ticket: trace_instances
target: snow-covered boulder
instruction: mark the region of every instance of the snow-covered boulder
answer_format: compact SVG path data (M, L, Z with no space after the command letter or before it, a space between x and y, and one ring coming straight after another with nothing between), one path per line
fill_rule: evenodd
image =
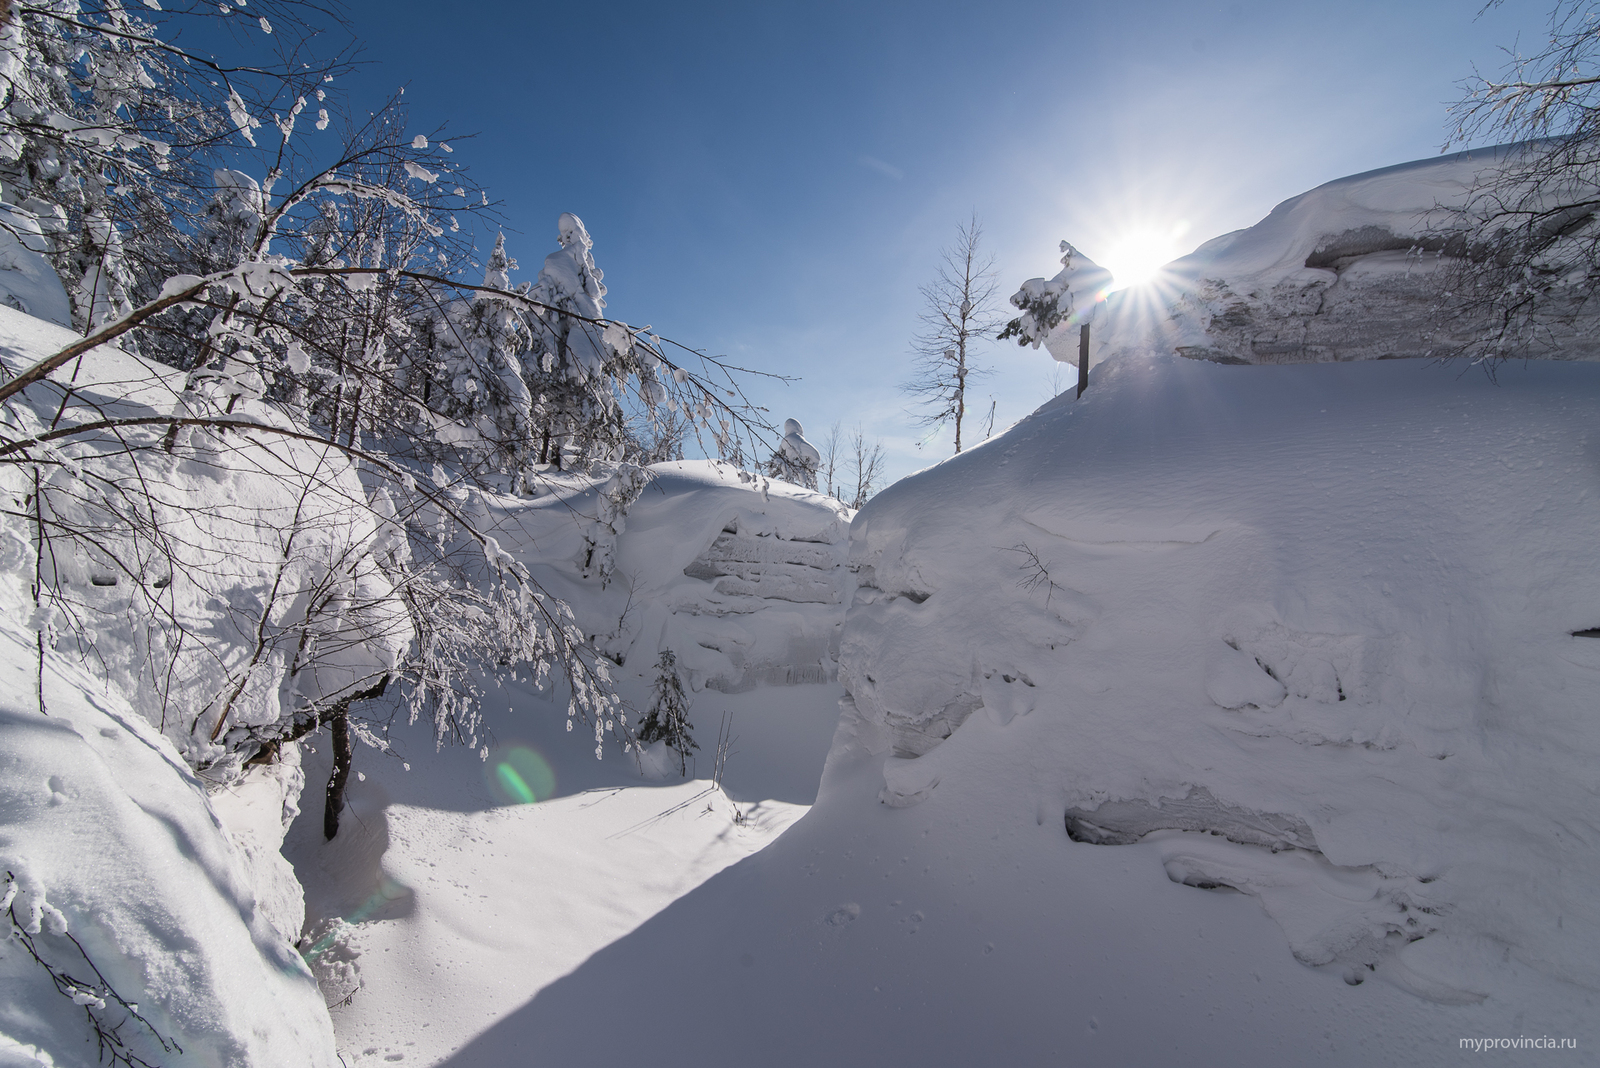
M138 419L221 415L255 423L259 429L149 426L70 434L41 450L42 512L50 529L40 565L52 610L40 622L63 655L83 657L214 784L233 779L241 763L304 706L361 688L397 668L411 640L410 620L376 557L395 530L344 455L307 438L288 410L261 400L262 374L246 352L186 375L109 346L100 346L17 398L4 414L14 440L111 418ZM78 339L72 332L0 306L0 365L13 374ZM0 490L24 516L32 486L25 467L0 468Z
M1600 835L1594 788L1600 741L1593 700L1600 680L1600 573L1594 551L1600 496L1591 440L1600 404L1600 366L1546 362L1501 371L1498 383L1422 361L1246 368L1167 357L1111 360L1082 400L1057 399L994 440L890 487L856 516L852 555L861 579L843 634L839 672L851 696L842 732L885 759L881 802L916 806L958 781L987 781L993 809L962 818L1002 830L1025 812L1089 848L1153 851L1172 882L1255 894L1303 963L1339 969L1351 983L1375 974L1433 1002L1527 1001L1533 983L1572 984L1578 998L1600 986L1600 860L1588 844Z
M484 497L482 519L507 550L527 564L538 581L572 606L581 627L609 654L642 670L671 648L692 687L738 692L763 684L815 683L835 677L839 630L854 581L848 567L850 510L825 495L714 461L676 461L620 471L609 479L574 479L566 488L531 499Z
M1463 206L1477 183L1501 166L1510 147L1500 146L1400 164L1332 181L1281 203L1257 225L1215 238L1167 266L1155 282L1111 294L1092 343L1094 361L1122 352L1164 352L1224 363L1269 364L1417 357L1441 353L1470 339L1473 323L1439 312L1443 299L1439 270L1462 250L1437 232L1453 223L1451 211ZM1562 359L1600 359L1589 318L1578 329L1553 323L1553 347ZM1059 360L1076 361L1077 331L1062 325L1046 343Z

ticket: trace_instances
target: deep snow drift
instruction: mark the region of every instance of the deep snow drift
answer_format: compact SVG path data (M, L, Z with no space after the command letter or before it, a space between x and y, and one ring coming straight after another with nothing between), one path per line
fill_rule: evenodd
M1356 981L1376 974L1433 1001L1467 1003L1514 990L1497 965L1501 957L1587 988L1600 987L1592 795L1600 735L1592 720L1600 641L1573 634L1600 625L1600 588L1590 536L1600 516L1593 437L1600 369L1546 364L1502 370L1501 385L1425 363L1234 370L1168 358L1105 364L1080 403L1047 406L995 442L890 489L856 521L854 554L863 576L845 634L841 671L870 737L887 753L885 802L910 804L966 770L947 739L975 714L1004 723L1031 711L1026 748L1034 790L1051 821L1082 842L1124 843L1166 827L1153 845L1174 881L1235 887L1259 897L1305 963L1337 965Z

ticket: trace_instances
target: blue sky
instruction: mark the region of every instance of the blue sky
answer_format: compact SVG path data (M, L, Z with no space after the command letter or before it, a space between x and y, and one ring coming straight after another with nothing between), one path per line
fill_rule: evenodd
M612 315L754 367L802 376L801 383L756 389L776 419L799 417L815 441L835 419L883 439L895 478L949 454L949 431L921 446L899 386L908 376L922 284L960 221L976 210L1007 295L1025 278L1055 273L1061 238L1102 260L1130 230L1175 234L1174 254L1261 218L1278 202L1332 178L1437 153L1460 78L1502 65L1498 47L1541 35L1548 4L1510 0L1478 17L1479 0L1357 2L887 3L478 3L452 8L403 0L353 0L347 9L372 63L356 81L373 94L404 84L416 126L480 134L455 146L478 180L504 202L509 248L530 279L553 244L557 213L577 212L593 235ZM1001 427L1051 397L1049 356L1006 344L983 354L996 373L974 385L968 406L987 410L992 395Z

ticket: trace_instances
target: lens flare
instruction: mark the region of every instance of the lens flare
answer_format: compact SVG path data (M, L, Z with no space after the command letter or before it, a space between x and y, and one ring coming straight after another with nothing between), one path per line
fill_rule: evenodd
M492 753L485 769L485 775L491 794L503 805L529 804L548 799L555 794L556 777L552 768L540 753L528 746L514 745Z
M1169 227L1140 227L1126 231L1112 242L1100 262L1114 276L1113 291L1148 283L1158 275L1162 267L1182 254L1179 242L1189 228L1187 222L1181 222Z

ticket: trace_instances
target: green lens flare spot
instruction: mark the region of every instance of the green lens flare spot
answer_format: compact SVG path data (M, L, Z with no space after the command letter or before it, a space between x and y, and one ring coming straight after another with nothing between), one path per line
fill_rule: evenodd
M489 787L496 800L503 804L529 804L548 799L554 795L556 786L555 773L542 755L528 746L515 745L491 756L486 772Z
M507 763L498 763L495 772L501 786L516 802L525 804L534 802L536 798L534 793L517 770Z

